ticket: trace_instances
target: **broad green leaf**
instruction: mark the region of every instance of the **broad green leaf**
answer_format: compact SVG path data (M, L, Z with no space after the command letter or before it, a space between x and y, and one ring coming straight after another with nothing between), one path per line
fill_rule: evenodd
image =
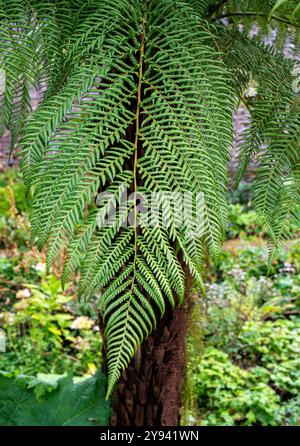
M108 422L110 411L108 402L104 400L105 380L100 372L91 377L75 384L71 376L64 377L57 382L57 376L52 380L49 374L46 380L53 385L56 380L57 388L49 393L44 395L43 401L37 401L33 388L29 390L25 380L12 379L0 376L0 426L35 426L39 425L46 426L106 426ZM36 382L41 384L41 377Z

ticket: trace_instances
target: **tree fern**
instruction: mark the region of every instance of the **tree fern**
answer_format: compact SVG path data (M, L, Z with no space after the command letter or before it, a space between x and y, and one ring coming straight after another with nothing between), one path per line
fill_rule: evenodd
M80 267L81 273L78 295L85 300L96 300L105 324L105 334L108 350L108 396L140 344L151 332L166 309L182 302L185 290L185 271L189 270L200 288L204 289L201 274L203 254L207 249L213 260L217 262L227 223L227 170L233 133L232 114L244 89L253 78L258 84L258 94L254 104L248 105L253 117L245 133L240 158L242 175L254 153L259 157L259 167L253 190L254 203L266 226L273 244L285 235L285 223L290 216L299 224L299 98L291 88L293 63L284 60L279 47L271 49L262 45L263 27L256 41L250 38L246 27L240 32L238 19L225 24L223 17L242 17L248 2L161 0L128 0L18 1L0 0L1 67L6 74L6 87L1 99L1 130L10 129L12 146L20 139L23 175L28 194L32 195L32 240L41 249L46 248L48 269L60 251L65 253L63 283ZM195 194L201 192L204 197L201 238L191 238L186 230L187 222L178 227L172 215L167 227L159 215L153 215L150 223L145 222L136 205L137 194L141 193L148 199L155 193ZM297 6L294 2L276 7L276 2L266 2L265 16L254 13L262 2L253 2L253 9L244 17L256 16L267 25L281 11L281 25L298 18ZM33 114L30 109L29 88L38 88L42 95L41 103ZM122 196L125 190L133 194L129 201ZM105 218L115 212L113 222ZM107 193L99 202L99 192Z

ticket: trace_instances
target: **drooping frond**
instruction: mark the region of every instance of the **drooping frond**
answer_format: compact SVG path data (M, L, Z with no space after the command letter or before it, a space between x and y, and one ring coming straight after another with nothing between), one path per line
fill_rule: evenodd
M285 58L275 48L265 47L255 38L250 38L244 33L224 30L222 34L222 40L226 53L225 62L231 70L236 80L236 88L241 96L249 84L254 86L255 96L248 102L249 120L240 136L239 153L239 169L236 179L236 185L241 180L251 160L257 163L257 173L253 183L252 192L253 203L270 237L271 246L276 246L277 242L285 236L292 236L286 228L287 221L298 214L298 223L295 228L299 227L299 201L297 192L297 173L300 155L299 144L300 133L299 120L299 94L294 61Z
M270 44L279 51L284 52L288 51L290 55L297 54L299 50L300 22L300 4L298 0L269 0L265 1L257 0L244 0L240 1L234 0L227 0L218 4L223 4L214 15L215 20L222 21L228 24L229 27L234 30L242 30L251 36L255 36L261 43Z
M266 144L262 149L258 159L259 164L257 173L253 187L253 201L257 211L262 217L270 236L271 243L275 244L285 236L292 237L287 227L288 220L296 218L298 224L295 229L299 229L299 172L300 152L299 148L300 142L300 99L295 97L286 102L286 107L282 112L281 116L273 115L262 136Z
M36 52L36 42L31 32L30 17L27 10L22 8L19 1L0 3L0 64L2 72L2 80L3 84L0 93L0 135L2 135L5 129L11 129L11 146L13 146L20 131L24 121L30 111L29 85L36 84L38 68L39 63Z
M63 53L62 48L63 44L72 31L75 25L77 15L76 8L80 2L75 2L63 0L56 2L46 2L15 0L0 0L0 65L5 75L4 89L0 93L0 135L8 128L11 132L11 150L13 149L22 130L23 126L31 111L30 89L35 89L42 92L48 89L48 94L58 88L62 82Z
M183 261L202 288L201 267L203 243L207 244L213 258L217 258L226 225L226 202L228 149L232 135L232 113L234 98L230 79L218 53L213 46L214 32L202 18L207 2L199 2L199 10L188 2L167 0L147 2L128 0L107 0L102 2L91 1L74 11L63 2L45 2L42 8L32 1L34 12L31 21L37 21L39 38L50 40L41 48L31 46L38 64L45 63L47 88L40 106L27 123L22 140L24 182L33 195L32 216L32 237L40 249L46 245L48 268L61 250L67 250L63 281L81 265L82 271L78 294L87 300L100 293L99 303L106 327L109 366L109 393L141 342L153 329L157 316L165 311L165 307L182 301L184 290ZM188 221L178 227L172 217L166 228L159 213L153 216L151 224L139 221L135 202L123 202L122 193L126 190L134 194L141 192L150 199L152 193L203 193L204 199L202 240L192 240L185 231ZM54 36L60 35L69 14L73 19L59 46L55 44ZM105 216L116 208L114 224L105 224ZM97 201L97 193L107 192L107 197ZM131 216L134 224L123 225Z

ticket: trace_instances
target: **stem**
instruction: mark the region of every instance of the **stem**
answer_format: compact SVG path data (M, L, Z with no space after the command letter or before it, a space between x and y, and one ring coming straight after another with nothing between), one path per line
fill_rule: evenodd
M250 107L246 100L241 96L240 97L240 102L244 103L243 104L250 114L252 113L250 112L252 112Z
M136 194L138 189L137 172L138 152L139 148L140 118L140 114L142 95L143 64L145 49L146 17L143 17L142 24L141 43L139 59L138 85L137 88L137 102L135 119L136 123L135 129L134 154L133 176L134 178L134 195L136 200ZM135 202L134 213L134 248L135 250L134 255L133 278L132 287L133 289L136 265L137 251L137 240L138 236L137 221L137 213L136 204Z
M145 15L142 20L142 30L140 38L141 42L139 57L139 66L137 88L137 93L135 119L134 153L133 166L133 182L134 194L135 198L138 188L137 169L140 129L140 114L142 95L143 62L145 50L145 45L146 19ZM123 336L120 341L119 352L116 361L117 365L119 362L121 353L124 342L126 338L127 329L132 303L132 299L135 281L137 257L137 241L138 237L137 218L137 213L136 202L134 208L134 252L133 256L132 279L129 292L129 300L127 308L127 313L123 331ZM113 388L109 385L107 390L106 399L108 399Z
M143 63L145 48L145 31L146 33L145 24L145 18L144 16L142 23L141 45L140 49L139 64L138 82L137 91L137 99L136 116L135 120L136 120L135 136L134 149L135 149L134 156L134 165L133 169L134 183L134 193L136 194L138 188L137 179L137 166L139 143L140 121L140 114L142 94L142 89L143 67ZM135 206L134 220L135 234L136 239L137 237L137 215L136 208Z

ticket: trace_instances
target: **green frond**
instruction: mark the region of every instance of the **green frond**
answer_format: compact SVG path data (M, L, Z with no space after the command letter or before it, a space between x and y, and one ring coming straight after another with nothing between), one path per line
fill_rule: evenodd
M229 0L223 3L223 7L219 9L215 15L216 20L226 20L232 29L238 30L242 27L244 31L250 35L254 33L261 43L272 42L272 46L276 48L280 52L284 53L287 43L290 43L290 49L295 56L299 50L299 45L300 25L299 21L300 15L299 0L269 0L265 1L255 0L250 1L246 0L239 1L235 0Z
M222 43L226 48L226 57L225 61L235 77L238 93L242 96L244 90L250 85L254 86L254 97L248 101L249 120L240 136L239 147L239 169L236 181L236 186L244 174L250 162L255 162L257 166L257 173L253 182L252 193L253 203L260 219L264 225L269 236L270 253L269 262L273 259L281 239L293 235L288 233L285 225L289 219L293 219L295 228L299 227L299 214L297 193L295 191L294 171L299 162L299 95L294 87L295 79L294 71L295 63L291 60L286 59L275 47L267 47L259 42L259 38L250 38L245 33L229 30L224 30Z
M254 182L253 191L253 201L258 213L262 216L270 234L274 240L280 240L282 231L277 229L282 226L282 217L290 207L290 205L298 197L294 193L294 168L299 165L300 157L299 148L300 134L299 130L300 120L300 110L298 101L294 103L292 101L286 103L287 109L282 112L280 123L277 117L271 121L264 135L268 144L259 156L259 164L256 178ZM290 215L289 211L286 218Z
M285 223L289 219L299 223L299 97L291 88L293 64L281 55L288 15L290 22L299 16L293 2L285 2L277 8L274 1L265 2L264 10L259 12L259 2L251 2L254 9L239 18L249 2L202 0L74 0L68 1L0 0L0 65L6 77L5 91L1 92L0 131L10 129L12 146L20 141L24 182L32 200L31 222L32 240L41 249L46 248L48 269L60 252L64 254L63 284L78 269L81 273L78 294L83 300L96 302L105 324L105 339L108 350L108 397L139 346L154 328L166 309L182 303L185 293L185 277L188 271L205 294L201 273L204 251L217 263L227 225L228 203L228 165L233 135L232 113L249 82L256 82L258 95L249 106L251 120L242 137L244 141L240 148L240 178L253 156L258 161L258 171L253 188L253 201L270 234L270 251L285 234ZM193 197L187 204L188 214L178 228L178 218L171 209L167 225L162 214L169 208L163 197L170 192L175 202L186 193ZM138 194L144 194L147 204L155 194L159 210L147 221L137 205ZM275 12L282 24L273 49L261 43L269 25L273 25ZM30 108L30 91L33 87L41 93L41 103L34 113ZM198 221L191 221L197 193L203 197L203 209ZM248 32L256 19L259 29L257 39L252 39ZM200 227L202 232L193 238L189 231ZM224 23L223 14L233 18ZM292 42L297 47L295 29Z

